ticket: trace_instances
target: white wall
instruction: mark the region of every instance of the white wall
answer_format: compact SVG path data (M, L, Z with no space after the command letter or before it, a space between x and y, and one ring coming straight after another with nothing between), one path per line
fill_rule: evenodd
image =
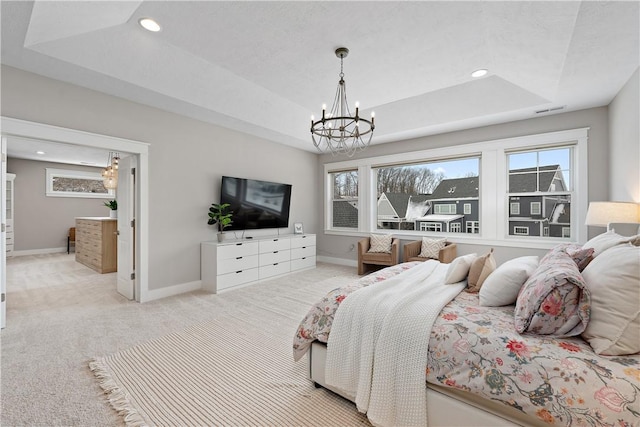
M640 204L640 100L639 96L640 90L640 73L637 69L609 106L609 128L610 150L609 167L610 171L609 188L609 200L616 201L634 201Z
M567 113L551 115L513 122L401 141L374 145L353 158L363 158L458 145L570 129L590 127L588 143L589 171L589 200L606 200L609 192L609 142L608 107L602 107ZM361 238L321 234L317 235L317 248L319 256L344 259L352 261L357 260L357 253L348 249ZM547 251L506 247L496 247L494 254L498 263L515 257L529 254L542 255ZM323 207L323 164L336 161L329 153L318 158L318 204ZM483 245L458 244L458 254L485 253L489 248ZM590 230L590 236L596 235L599 230ZM382 126L382 117L377 125Z
M29 160L9 158L7 164L7 171L16 174L16 178L14 182L14 214L15 248L16 252L46 249L66 248L69 227L75 227L75 216L109 216L109 209L103 205L107 199L74 198L66 197L46 197L46 168L66 169L95 172L100 172L100 168L52 163Z
M129 101L8 67L2 65L1 97L2 115L9 117L140 141L149 143L149 208L150 212L149 231L149 289L154 290L166 287L200 280L200 242L215 239L215 230L206 224L208 207L219 200L220 176L227 175L268 180L293 184L290 223L303 222L306 232L318 232L321 211L316 195L317 187L317 154L303 151Z

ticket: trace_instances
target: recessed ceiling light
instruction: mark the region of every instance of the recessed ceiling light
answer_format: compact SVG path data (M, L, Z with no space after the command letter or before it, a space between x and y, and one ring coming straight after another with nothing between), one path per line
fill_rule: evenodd
M139 24L144 28L149 31L154 32L159 32L161 28L159 24L154 20L150 18L142 18L139 20Z
M35 152L37 153L35 154L42 155L47 154L43 151L39 150Z
M476 78L484 76L488 73L488 70L486 69L479 69L471 73L472 78Z

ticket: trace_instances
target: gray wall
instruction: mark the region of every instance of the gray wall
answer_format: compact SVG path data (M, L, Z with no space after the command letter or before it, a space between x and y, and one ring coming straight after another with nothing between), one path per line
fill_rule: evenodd
M363 158L452 146L463 144L586 127L590 127L588 144L589 170L589 200L607 200L609 189L609 139L608 107L590 109L541 117L508 123L389 143L375 145L353 158ZM345 259L353 261L357 259L357 253L348 249L361 238L355 237L328 235L322 233L317 236L318 255ZM494 255L499 263L518 256L529 255L542 255L547 251L521 248L495 247ZM318 204L324 207L323 192L323 164L337 161L329 153L318 157ZM483 245L461 244L457 246L459 255L471 253L484 254L489 248ZM603 230L590 230L593 236ZM382 126L382 117L377 125Z
M66 247L68 228L75 226L75 216L109 216L109 209L102 204L108 199L96 199L61 197L47 197L45 193L46 185L45 168L67 169L94 172L100 172L99 168L52 163L20 159L8 158L7 171L16 174L14 185L14 209L15 251L25 251Z
M296 149L178 115L8 67L2 65L1 97L2 115L10 117L150 143L149 154L149 213L149 289L153 290L169 286L200 280L200 242L215 239L215 230L206 224L208 207L219 200L220 176L227 175L269 180L293 184L290 223L303 222L307 233L319 232L321 210L316 196L317 186L317 154Z
M637 69L630 79L614 99L609 106L610 152L609 165L610 169L609 190L609 200L616 201L634 201L640 204L640 96L640 73Z

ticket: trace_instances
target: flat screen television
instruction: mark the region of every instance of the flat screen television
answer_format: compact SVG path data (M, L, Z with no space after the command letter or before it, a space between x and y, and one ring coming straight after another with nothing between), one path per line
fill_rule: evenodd
M224 230L242 230L272 228L288 228L290 206L291 190L292 186L288 184L242 178L222 176L220 203L230 203L230 209L233 213L232 224Z

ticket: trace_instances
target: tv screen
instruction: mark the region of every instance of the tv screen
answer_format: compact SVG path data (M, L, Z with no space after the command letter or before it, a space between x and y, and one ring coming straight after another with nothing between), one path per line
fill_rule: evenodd
M230 209L233 213L231 225L225 230L240 230L270 228L288 228L291 191L291 185L273 182L234 177L222 176L220 203L230 203Z

